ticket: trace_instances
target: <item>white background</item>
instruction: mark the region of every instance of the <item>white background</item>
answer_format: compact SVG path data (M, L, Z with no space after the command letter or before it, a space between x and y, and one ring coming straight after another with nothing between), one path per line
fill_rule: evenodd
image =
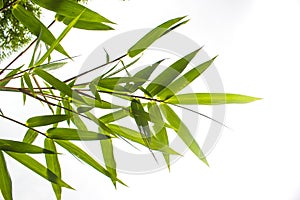
M186 198L210 200L228 199L233 200L263 200L267 199L280 200L300 200L300 145L298 112L300 112L298 88L299 82L299 63L300 31L299 27L300 15L300 0L212 0L208 1L202 0L132 0L128 1L108 0L92 0L88 6L110 19L118 23L117 30L104 33L100 32L74 31L64 40L63 45L72 55L82 54L82 60L99 44L112 36L125 31L137 28L151 28L171 18L188 15L191 21L177 31L198 42L200 46L205 44L205 51L212 56L219 55L215 63L222 78L226 92L246 94L263 98L263 100L251 104L227 106L226 119L225 123L234 130L224 129L221 138L213 152L207 157L211 167L205 166L190 153L173 165L170 173L166 170L151 174L141 175L120 174L120 178L128 184L129 188L120 186L115 190L109 180L89 167L80 163L71 156L66 156L62 164L65 180L78 190L77 191L63 190L63 199L68 200L74 199L83 200L116 199L147 200L168 198L169 199L182 199ZM14 199L28 200L30 199L49 200L55 199L50 184L13 161L9 161L14 188ZM18 114L18 118L26 120L36 104L28 104L26 108L12 106L11 102L17 102L20 106L22 101L16 101L17 95L8 100L1 96L1 108L11 115ZM1 120L1 132L5 132L5 136L20 134L20 139L24 131L13 124ZM80 60L73 66L79 70ZM54 26L54 31L60 32L59 26Z

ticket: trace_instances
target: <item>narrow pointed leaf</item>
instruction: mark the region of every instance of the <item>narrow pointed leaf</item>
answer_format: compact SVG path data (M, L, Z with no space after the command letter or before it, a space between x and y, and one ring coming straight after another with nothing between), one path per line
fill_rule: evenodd
M52 75L45 71L41 69L37 68L35 68L33 72L33 73L37 75L43 79L55 88L64 94L70 97L80 101L84 102L84 101L80 95L76 92L72 90L70 86L63 82L58 79Z
M57 154L49 155L51 154L45 154L46 162L48 169L55 173L58 177L59 178L61 179L61 170L60 165ZM56 148L55 143L50 139L45 138L44 144L45 148L55 152L57 151ZM61 200L61 196L62 190L61 186L57 185L58 184L51 183L52 185L53 190L56 196L57 200Z
M44 42L48 45L51 46L51 44L55 41L55 37L53 35L45 26L45 25L40 22L40 20L35 17L31 12L26 10L24 7L19 4L17 4L13 7L12 11L13 15L25 26L30 30L30 32L37 36L39 36L42 31L41 40ZM68 55L61 45L59 45L54 49L66 56L68 56Z
M111 138L107 136L96 132L82 130L67 128L50 128L52 129L48 129L46 133L47 136L52 139L63 140L103 140Z
M0 0L0 9L4 7L4 5L3 0Z
M190 105L197 105L195 104L204 105L209 105L230 104L238 104L249 103L258 100L260 100L260 98L237 94L223 93L190 93L186 94L181 94L174 96L173 96L165 101L167 103L175 104Z
M37 138L38 134L37 132L31 129L28 129L28 130L25 135L23 139L24 144L25 143L32 144L35 140Z
M5 159L3 154L1 150L0 153L0 188L2 195L4 199L5 200L13 200L12 193L12 184L9 172L8 171Z
M84 6L79 4L75 1L69 0L31 0L35 3L42 7L55 12L58 14L69 17L74 18L78 16L79 14L83 12L82 16L79 18L82 20L92 22L97 22L114 23L97 13L89 9Z
M164 100L170 97L179 92L201 75L208 67L212 64L216 57L215 57L210 60L203 63L197 66L186 73L173 82L167 87L159 93L157 95L159 98Z
M23 65L19 67L15 69L14 69L6 75L4 79L6 80L0 81L0 87L3 87L7 85L10 81L12 77L20 71L20 69L25 65Z
M120 108L122 107L108 102L101 99L101 102L96 100L97 99L88 98L90 97L83 97L85 96L82 97L85 103L84 105L85 105L98 108L107 109L113 109Z
M182 140L193 153L201 160L207 165L208 165L208 163L200 147L196 141L195 140L193 136L190 132L188 128L181 120L177 115L169 106L165 104L161 104L160 107L163 113L163 114L174 130Z
M9 156L13 158L20 163L42 177L46 179L46 180L56 184L62 187L72 189L74 189L62 180L55 174L40 163L31 157L25 154L16 153L12 152L6 152Z
M157 94L165 88L181 74L183 70L187 67L190 62L197 54L201 49L202 48L195 50L196 51L190 53L182 58L178 60L171 65L161 73L148 85L146 89L151 95L151 96L155 96Z
M23 77L20 78L21 88L24 89L25 88L24 79ZM26 94L24 93L22 93L23 101L24 106L26 102Z
M58 62L56 63L51 63L38 66L40 68L47 71L59 69L60 68L67 64L67 62Z
M128 55L131 57L133 57L139 54L149 47L149 46L162 36L173 26L180 22L181 20L185 18L186 17L181 17L177 18L169 20L158 26L152 30L144 36L135 44L128 50Z
M30 118L26 121L26 125L30 127L36 127L49 125L64 121L70 118L70 116L66 115L46 115L42 116L38 116Z
M102 122L108 124L106 123L110 123L126 117L130 115L129 111L124 109L122 109L117 111L116 111L103 116L98 119L102 121Z
M57 153L50 150L41 148L37 146L22 142L14 141L10 140L6 140L0 139L0 150L5 151L7 151L19 153L30 153L35 154L44 153L51 154L55 154Z
M34 91L33 86L29 75L26 71L23 76L24 78L24 80L29 89L32 93L33 95L34 93Z

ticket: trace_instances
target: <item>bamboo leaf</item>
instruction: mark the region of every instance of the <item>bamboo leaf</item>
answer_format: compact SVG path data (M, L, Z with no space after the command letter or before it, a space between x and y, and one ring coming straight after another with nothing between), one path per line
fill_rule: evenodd
M60 165L57 154L52 155L48 154L45 154L46 162L48 169L55 173L57 176L57 177L61 179L61 170ZM45 138L44 144L45 148L55 152L57 151L56 148L55 144L53 141L53 140ZM61 186L53 183L51 184L54 192L56 196L57 200L61 200L61 196L62 190Z
M51 46L54 41L55 41L55 37L53 35L45 26L45 25L40 22L40 20L35 17L31 12L26 10L24 7L19 4L15 4L17 5L13 6L12 12L15 17L34 34L34 35L39 36L42 31L41 40L44 42L48 45ZM57 45L55 49L56 50L66 56L68 56L68 55L61 45Z
M17 161L37 174L44 178L48 181L56 184L62 187L72 189L74 189L62 180L55 174L40 163L31 157L25 154L16 153L12 152L6 152L9 156L13 158Z
M23 76L24 78L24 80L29 89L32 93L33 95L34 93L34 91L32 83L28 73L26 71Z
M20 71L20 69L25 65L23 65L19 67L15 69L14 69L6 75L3 81L0 81L0 87L3 87L7 85L10 81L12 77Z
M41 153L50 154L56 154L56 152L50 151L52 150L44 149L40 147L23 142L14 141L10 140L6 140L0 139L0 150L5 151L7 151L19 153L26 153L37 154Z
M130 115L129 111L124 109L123 109L116 111L105 115L99 118L99 120L106 124L109 123L113 122L126 117Z
M8 171L5 159L3 154L1 150L0 152L0 184L0 188L2 195L4 199L5 200L13 200L12 193L12 184L9 172Z
M53 139L62 140L79 140L83 141L84 140L102 140L109 139L110 137L96 132L81 130L77 129L65 128L51 128L47 130L46 134L49 138Z
M160 92L170 84L175 78L181 74L183 70L187 67L190 62L197 54L201 49L202 48L200 48L178 60L171 65L161 73L148 85L146 89L151 95L152 96L154 96Z
M157 94L157 96L161 99L165 100L165 99L169 98L175 94L179 92L201 75L208 67L212 64L216 57L215 57L210 60L203 63L197 66L186 73L173 82L167 87Z
M160 107L164 116L178 135L191 151L201 160L207 165L208 165L208 163L200 147L193 137L188 128L181 120L177 115L169 106L165 104L161 104Z
M116 162L114 156L113 146L111 138L106 140L102 140L100 141L101 145L102 152L106 168L108 172L113 175L113 178L111 179L115 187L116 187L116 182L115 177L117 177L116 166Z
M128 55L131 57L133 57L139 54L149 47L149 46L166 33L171 28L185 18L186 17L180 17L178 18L177 18L169 20L158 26L152 30L144 36L128 50Z
M114 23L97 13L79 4L75 1L69 0L31 0L35 3L42 7L55 12L58 14L69 17L74 18L78 16L79 14L83 12L82 17L81 15L80 20L91 22L95 22L102 23L100 22L109 23Z
M193 105L197 104L202 105L209 105L230 104L238 104L249 103L258 100L260 100L260 98L237 94L223 93L190 93L186 94L181 94L174 96L173 96L165 101L167 103L176 104L189 105Z
M30 118L26 121L26 125L30 127L36 127L49 125L64 121L70 118L70 116L66 115L46 115L42 116L37 116Z
M38 134L37 132L31 129L28 129L28 130L25 135L23 139L24 144L25 143L32 144L36 138L37 138Z
M24 89L25 88L24 83L24 78L22 77L20 78L21 88ZM24 93L22 93L23 101L24 106L26 102L26 94Z
M121 181L107 170L94 159L90 156L87 153L77 146L69 141L63 140L55 140L55 143L59 144L62 147L78 158L98 171L103 174L110 178L112 178L117 181L123 184L122 181Z
M128 139L129 140L140 144L147 147L140 133L134 130L124 127L113 124L107 124L107 127L111 129L113 131L118 135ZM165 145L160 142L154 137L153 138L152 136L151 141L149 148L153 150L157 150L166 153L174 155L181 155L168 146Z
M64 94L70 97L80 101L84 102L84 101L80 95L76 92L72 90L70 86L63 82L58 79L52 75L45 71L41 69L37 68L35 68L33 72L33 73L37 75L47 82L55 88Z
M149 114L155 118L155 121L162 121L159 123L155 123L154 121L153 129L155 132L155 137L156 137L158 141L167 146L169 145L169 142L166 127L165 129L163 117L159 108L155 102L149 102L148 105ZM163 155L169 170L170 170L170 155L166 153L163 153Z
M3 0L0 0L0 9L4 7L4 5Z
M38 66L40 68L46 71L55 70L60 68L67 64L67 62L58 62L56 63L51 63Z
M103 100L101 100L101 102L91 98L87 97L83 97L85 96L82 97L85 103L84 105L85 105L98 108L107 109L114 109L121 108L121 106L116 105Z

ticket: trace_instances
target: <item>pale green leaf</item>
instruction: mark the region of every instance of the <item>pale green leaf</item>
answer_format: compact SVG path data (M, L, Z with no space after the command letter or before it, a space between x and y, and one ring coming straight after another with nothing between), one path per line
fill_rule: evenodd
M20 71L20 69L25 65L23 65L19 67L15 69L14 69L10 72L4 77L4 80L0 81L0 87L3 87L7 85L10 81L11 80L12 80L11 78Z
M197 142L195 140L193 136L190 132L188 128L181 120L177 115L169 106L165 104L161 104L160 107L162 111L163 114L174 130L182 140L193 153L201 160L207 165L208 165L206 158Z
M31 157L25 154L16 153L12 152L6 152L8 155L34 172L47 180L60 186L63 187L71 189L74 189L62 180L55 174L40 163Z
M182 58L178 60L171 65L161 73L148 85L146 89L151 95L151 96L155 96L157 94L169 85L175 78L181 74L183 70L187 67L190 62L197 54L201 49L201 48L196 50L195 51L190 53Z
M173 96L165 101L167 103L176 104L189 105L193 105L197 104L202 105L209 105L230 104L238 104L249 103L258 100L260 100L260 98L237 94L223 93L190 93L186 94L181 94L174 96Z
M64 121L70 118L70 116L66 115L46 115L42 116L37 116L30 118L26 121L26 125L30 127L36 127L49 125Z
M100 117L99 120L100 120L104 123L110 123L126 117L130 115L129 111L124 109L123 109L116 111L105 115Z
M55 63L51 63L38 66L40 68L47 71L58 69L62 67L68 63L66 62L57 62Z
M8 171L5 159L3 154L1 150L0 152L0 184L0 188L2 195L4 199L5 200L13 200L12 193L12 184L9 172Z

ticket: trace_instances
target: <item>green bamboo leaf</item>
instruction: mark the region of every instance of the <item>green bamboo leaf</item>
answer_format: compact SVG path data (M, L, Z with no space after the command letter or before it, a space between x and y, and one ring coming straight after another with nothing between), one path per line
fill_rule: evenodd
M106 140L101 140L100 142L103 156L105 164L107 171L108 171L114 176L112 177L117 177L116 166L116 162L114 156L114 154L112 140L110 139ZM116 182L115 178L113 178L111 179L115 187L116 187Z
M113 122L126 117L130 115L129 111L125 109L121 109L121 110L116 111L105 115L99 118L99 120L106 124L109 123Z
M126 138L131 141L138 143L146 147L147 147L140 133L134 130L124 127L113 124L107 124L108 129L109 128L113 131L118 135L122 137ZM181 155L168 146L165 145L160 142L154 137L153 138L152 136L151 141L149 148L153 150L157 150L168 154L177 155Z
M134 92L148 80L155 69L159 66L161 62L165 60L166 59L161 60L147 67L136 73L133 77L138 78L144 79L146 81L134 83L133 85L128 85L127 89L128 88L131 92Z
M155 102L149 102L148 105L149 114L154 117L156 121L158 120L161 122L159 123L154 123L153 125L153 129L155 132L155 137L156 137L158 141L167 146L169 145L169 142L166 127L165 129L163 117L159 108ZM170 155L166 153L163 153L163 155L169 170L170 170Z
M37 75L47 82L55 88L64 94L70 97L80 101L84 102L84 101L80 95L76 92L72 90L70 86L63 82L58 79L52 75L45 71L41 69L37 68L35 68L33 72L33 73Z
M25 87L24 82L24 78L22 77L20 78L21 88L24 89ZM26 102L26 94L24 93L22 93L23 101L24 106Z
M51 63L38 66L40 68L46 71L55 70L60 68L67 64L67 62L57 62L55 63Z
M186 73L173 82L167 87L157 94L157 96L161 99L165 100L170 97L179 92L201 75L208 67L212 64L216 57L215 57L210 60L203 63L197 66Z
M19 67L15 69L14 69L6 75L3 81L0 81L0 87L3 87L7 85L10 81L11 80L12 80L11 78L20 71L20 69L25 65L23 65Z
M50 182L54 183L62 187L73 189L73 188L66 183L50 170L48 169L40 163L31 157L25 154L16 153L12 152L4 152L14 159L37 174L44 178Z
M0 9L4 7L4 5L3 0L0 0Z
M93 109L93 107L85 106L80 106L77 108L77 112L80 113L84 113L89 111Z
M109 139L110 137L96 132L81 130L77 129L65 128L51 128L47 130L46 134L49 138L53 139L62 140L79 140L83 141L84 140L102 140Z
M29 127L36 127L49 125L64 121L70 118L70 116L66 115L46 115L42 116L38 116L30 118L26 121L26 125Z
M19 153L26 153L37 154L41 153L50 154L56 154L56 152L50 151L52 150L44 149L40 147L23 142L14 141L10 140L6 140L0 139L0 150L5 151L7 151Z
M190 62L197 54L201 49L201 48L196 50L195 51L190 53L182 58L178 60L171 65L161 73L148 85L146 89L151 95L152 96L154 96L160 92L170 84L175 78L181 74L183 70L187 67Z
M97 101L101 102L102 101L98 91L97 92L96 82L98 82L98 80L94 81L93 81L89 84L89 88L92 93L95 97Z
M85 103L84 105L85 105L98 108L107 109L114 109L121 108L121 106L116 105L103 100L101 100L101 102L98 101L94 99L88 97L84 97L84 96L82 97Z
M42 31L41 40L44 42L48 45L51 46L54 41L55 41L55 37L53 35L45 26L45 25L40 22L40 20L35 17L31 12L26 10L24 7L19 4L17 4L13 6L12 12L15 17L25 26L31 31L34 35L39 36ZM66 56L68 56L68 55L61 45L57 45L55 49L56 50Z
M61 179L61 170L60 165L57 154L52 155L48 154L45 154L46 162L48 169L55 173L57 176L57 177ZM45 138L44 144L45 148L55 152L57 151L56 148L55 144L53 141L53 140ZM58 184L51 183L53 190L56 196L57 200L61 200L61 196L62 190L61 186L57 185Z
M12 184L11 180L7 167L5 159L3 154L1 150L0 152L0 175L1 173L0 180L0 188L2 195L4 199L5 200L13 200L12 193Z
M182 140L193 153L201 160L207 165L208 165L208 163L205 156L202 151L200 147L193 137L188 128L181 120L177 115L169 106L165 104L161 104L160 107L163 114L174 130Z
M134 84L139 83L143 83L148 80L138 77L115 77L111 78L99 79L98 83L97 85L102 87L109 86L114 86L120 84L130 84L130 83Z
M131 57L133 57L139 54L149 47L149 46L166 33L171 28L181 21L181 20L185 18L186 17L180 17L178 18L177 18L169 20L158 26L152 30L144 36L128 50L128 55Z
M38 134L35 130L29 129L28 129L23 139L24 144L25 143L32 144L35 140L37 138Z
M73 19L70 23L63 31L56 40L52 43L50 47L47 51L42 57L36 64L36 66L40 65L50 56L52 52L56 47L60 45L60 43L63 39L68 33L76 23L79 19L81 15L82 15L84 11L82 11L77 17ZM69 55L68 57L71 59L72 59Z
M74 28L82 29L87 30L114 30L113 28L103 23L99 22L87 21L79 19L74 26ZM69 17L66 17L62 15L56 15L55 19L56 18L59 21L63 22L65 25L69 25L73 18Z
M139 57L128 64L126 65L124 65L124 63L120 61L121 62L119 62L104 74L100 77L103 77L108 78L113 76L123 71L128 69L128 68L132 66L140 60L141 56ZM120 64L118 63L122 63L123 66L124 67L113 72L113 70ZM108 73L112 72L111 73L111 74Z
M258 100L260 100L260 98L237 94L223 93L190 93L186 94L181 94L174 96L173 96L165 101L167 103L176 104L189 105L193 105L197 104L202 105L209 105L230 104L238 104L249 103Z
M62 147L78 158L98 171L106 176L115 180L123 184L123 182L118 179L101 165L94 159L90 156L87 153L77 146L69 141L63 140L55 140L55 143L59 144Z
M26 71L23 76L25 82L29 89L32 93L33 94L35 94L31 80L29 75Z

